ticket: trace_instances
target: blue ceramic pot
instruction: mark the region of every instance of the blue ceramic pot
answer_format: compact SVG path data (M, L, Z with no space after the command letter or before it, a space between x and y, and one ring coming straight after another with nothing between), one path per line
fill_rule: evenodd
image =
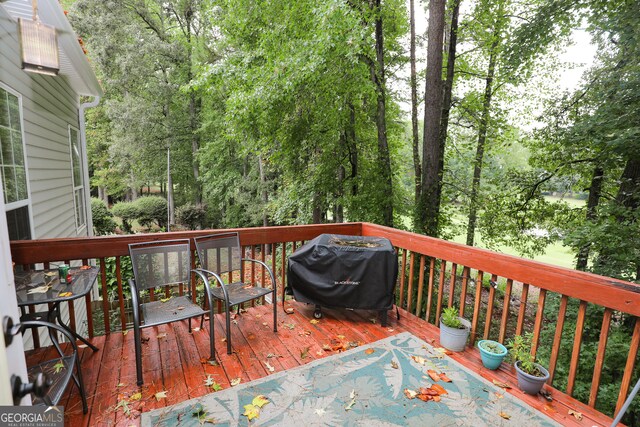
M478 347L480 351L483 364L485 367L491 370L496 370L501 364L504 358L507 354L507 348L503 345L495 341L489 340L482 340L478 342ZM496 347L499 353L494 353L484 349L482 345L483 343L487 343L492 345Z

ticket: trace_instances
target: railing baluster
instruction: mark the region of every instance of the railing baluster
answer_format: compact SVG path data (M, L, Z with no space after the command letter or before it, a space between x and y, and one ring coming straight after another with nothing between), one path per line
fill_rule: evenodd
M435 268L435 260L432 256L430 259L429 270L428 293L425 321L429 322L431 311L433 295L434 284ZM440 320L436 318L434 324L438 325Z
M522 335L523 326L526 312L528 297L529 284L523 282L522 287L522 291L520 300L520 304L518 317L516 326L516 330L515 335Z
M568 302L568 298L566 295L562 295L557 319L555 327L556 328L553 340L551 355L548 369L550 376L547 382L550 386L553 382L554 376L561 344L561 340L562 336Z
M116 277L118 289L119 307L120 311L121 329L122 331L126 330L126 324L124 302L124 297L122 280L121 273L121 257L116 255Z
M483 272L479 270L477 273L478 274L477 279L475 283L476 289L474 305L474 310L473 314L471 331L470 338L470 345L474 346L477 334L477 329L479 320L479 316L481 301L482 294Z
M447 262L443 259L441 261L438 288L438 294L436 306L435 323L438 323L442 309L442 305L444 293L445 276L446 270L446 266Z
M465 317L464 316L466 305L466 300L468 283L470 272L470 268L465 266L464 265L462 276L462 284L460 298L460 307L459 309L461 317Z
M283 242L282 250L281 267L281 274L282 302L284 302L285 298L286 276L286 252L287 242Z
M580 351L582 340L582 336L587 306L587 301L580 301L580 305L578 311L574 336L574 340L572 352L566 392L569 396L572 396L576 377Z
M412 301L413 286L414 276L414 272L415 256L414 252L411 252L410 259L410 266L408 282L407 297L407 306L406 310L411 313Z
M33 341L34 348L40 348L41 344L39 338L39 334L37 333L38 329L36 328L31 329ZM29 313L32 314L36 312L35 307L34 305L29 305L28 308Z
M489 339L489 337L493 312L495 296L495 290L494 286L490 283L487 311L485 322L485 328L483 338L485 339ZM494 283L497 283L497 275L493 274L491 277L491 281Z
M609 308L605 308L604 312L597 353L593 375L589 399L589 407L595 408L600 383L602 370L604 363L605 354L612 314L614 312Z
M265 255L267 245L262 243L261 248L261 261L266 264L266 253ZM265 288L265 278L266 272L263 266L260 267L261 273L261 286ZM264 306L265 302L265 298L264 295L261 299L261 302Z
M640 321L636 316L632 339L630 345L629 352L620 388L617 402L614 416L616 417L626 399L629 388L631 382L637 354L640 343Z
M109 310L108 291L107 287L106 266L106 259L103 257L100 258L100 273L102 292L103 302L102 300L103 314L105 334L110 334Z
M425 259L424 255L420 255L419 275L418 290L416 307L415 311L415 315L419 317L421 309L423 292L424 279L424 275Z
M539 292L538 304L536 316L534 326L533 336L531 349L531 353L534 357L536 356L539 343L540 334L542 326L544 314L544 308L546 299L546 295L547 291L544 289L540 289Z
M403 307L404 293L405 284L406 262L406 256L407 250L403 248L402 252L402 256L401 267L399 270L400 282L399 292L399 296L397 306L399 307Z
M271 269L273 273L274 278L277 282L277 278L278 276L276 267L277 261L276 263L277 249L277 243L272 243L271 260ZM272 289L273 289L277 288L276 283L272 283ZM276 302L274 302L274 305L277 301L277 294L276 296Z
M255 267L256 263L252 262L250 264L251 285L255 286ZM250 257L251 259L255 259L255 245L251 245L250 253ZM251 306L255 308L256 301L257 300L253 299L251 301Z
M449 296L448 307L452 307L454 302L455 294L455 286L457 270L457 264L453 262L451 269L449 291Z
M499 336L499 342L504 343L505 339L507 326L510 307L511 295L513 283L513 279L507 279L504 298L503 303L503 309L500 327Z

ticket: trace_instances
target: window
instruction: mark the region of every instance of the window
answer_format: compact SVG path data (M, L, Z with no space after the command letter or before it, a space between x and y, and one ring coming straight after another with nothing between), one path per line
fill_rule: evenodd
M31 231L29 205L29 196L27 181L24 146L21 124L21 109L19 97L0 86L0 170L2 181L5 207L9 229L10 240L31 239Z
M76 219L76 226L78 230L86 226L86 222L84 190L84 177L82 171L82 157L80 139L80 135L77 129L69 126L70 152L71 154L72 176L74 195L74 200Z

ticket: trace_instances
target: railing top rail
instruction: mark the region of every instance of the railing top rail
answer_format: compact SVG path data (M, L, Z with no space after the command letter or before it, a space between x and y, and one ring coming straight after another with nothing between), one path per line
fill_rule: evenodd
M389 238L395 246L483 271L495 274L544 289L628 313L640 317L640 285L633 283L585 272L570 269L478 248L365 222L362 226L362 234Z

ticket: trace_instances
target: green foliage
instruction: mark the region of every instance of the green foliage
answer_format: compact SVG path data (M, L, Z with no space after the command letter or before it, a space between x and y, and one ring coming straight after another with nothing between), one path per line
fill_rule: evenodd
M136 219L139 215L138 208L137 204L133 202L118 202L112 206L111 211L113 215L118 217L122 220L123 230L127 233L132 233L132 221Z
M176 219L178 223L186 227L191 230L199 229L203 226L206 216L206 209L204 206L191 204L190 203L181 206L176 209Z
M91 209L93 221L94 233L96 235L102 235L111 234L115 231L116 225L115 221L113 219L113 214L108 209L107 205L102 200L95 198L91 198Z
M531 375L538 376L543 376L537 366L535 358L531 353L531 349L533 334L528 333L524 335L517 335L507 343L506 347L509 349L509 353L511 358L514 363L517 363L521 370Z
M134 203L137 213L136 218L141 225L148 228L155 222L160 227L165 227L167 222L167 200L158 196L144 196L137 199Z
M442 315L442 323L448 327L460 329L465 329L458 315L458 309L453 306L444 309Z

